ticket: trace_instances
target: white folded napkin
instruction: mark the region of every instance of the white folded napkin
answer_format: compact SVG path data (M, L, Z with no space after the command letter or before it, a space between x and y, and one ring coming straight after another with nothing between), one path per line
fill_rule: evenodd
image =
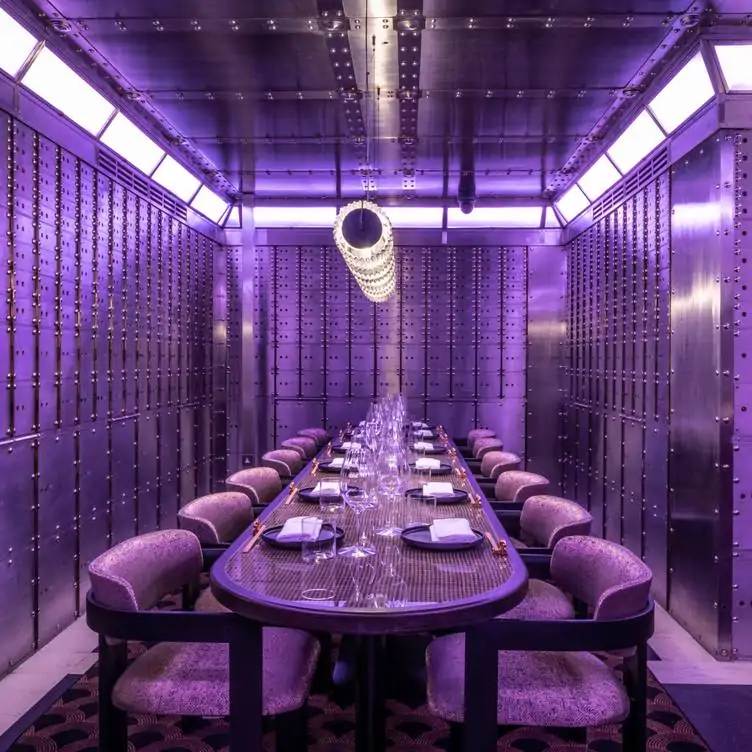
M432 443L424 442L416 442L414 445L414 449L417 451L433 451L434 448Z
M340 468L344 466L344 464L345 458L341 457L336 457L331 460L330 465L331 467Z
M413 428L420 429L428 428L427 424L422 422L413 422L412 425Z
M423 485L423 496L432 496L453 495L454 489L451 482L431 482Z
M430 430L421 430L419 434L423 437L429 437L427 438L433 437L433 432Z
M309 492L314 496L328 496L339 495L339 483L335 481L324 481L319 483Z
M446 519L435 520L430 527L430 533L432 542L456 543L469 542L475 539L475 534L473 533L468 520L463 518L450 518Z
M345 450L358 450L361 448L361 444L357 442L352 442L348 441L341 444L341 448Z
M415 463L415 467L420 470L435 469L440 469L441 465L440 460L432 458L419 458Z
M311 535L314 531L316 540L321 529L322 522L319 518L296 517L287 519L282 529L277 536L278 541L303 541L303 520L315 520L316 522Z

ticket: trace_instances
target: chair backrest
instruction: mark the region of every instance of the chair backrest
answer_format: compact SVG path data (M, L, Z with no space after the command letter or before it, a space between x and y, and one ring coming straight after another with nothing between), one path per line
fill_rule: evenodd
M328 432L322 428L317 428L304 428L298 432L298 436L300 436L314 439L318 447L324 446L330 439Z
M586 536L590 534L593 517L578 503L560 497L549 495L536 495L525 499L520 518L520 526L523 542L552 549L559 540L572 535Z
M180 509L178 513L178 519L180 527L195 534L203 545L210 545L232 543L253 521L253 508L250 500L245 493L235 492L221 492L197 498Z
M489 437L487 438L479 438L474 443L473 450L473 454L476 459L482 459L488 453L492 451L503 451L503 442L497 438Z
M267 452L262 456L262 466L268 467L277 471L280 476L296 476L302 469L303 465L303 461L299 453L291 449L280 449Z
M496 437L496 432L489 429L477 428L469 431L467 437L468 448L473 451L475 442L479 439L484 438L492 438Z
M227 478L226 483L227 490L245 493L254 505L264 505L272 501L282 490L282 485L279 474L274 469L267 467L250 468L239 471Z
M298 452L303 459L312 459L317 453L317 445L315 440L313 439L300 436L296 436L286 440L281 443L281 448L288 448Z
M142 535L123 541L96 558L89 566L92 593L97 602L109 607L129 611L149 610L155 606L162 598L185 585L197 581L203 565L203 559L199 540L193 533L186 530L163 530Z
M550 484L548 479L538 474L518 470L502 472L497 478L495 488L495 498L499 500L520 502L534 495L545 493L548 489Z
M481 473L485 476L492 479L496 479L502 472L519 469L521 463L521 459L518 455L508 452L492 450L484 454L481 463Z
M556 543L551 560L551 574L554 580L572 595L592 608L594 619L619 619L635 614L645 607L648 599L653 573L639 558L626 548L614 542L587 536L569 536Z

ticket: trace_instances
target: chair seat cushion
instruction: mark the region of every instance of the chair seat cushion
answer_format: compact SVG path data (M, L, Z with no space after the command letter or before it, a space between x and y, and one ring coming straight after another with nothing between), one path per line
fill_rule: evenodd
M229 646L225 644L201 643L160 643L135 660L120 677L113 688L113 704L129 712L141 714L196 716L225 716L229 714ZM300 708L306 700L318 658L319 644L311 635L297 630L268 627L263 629L263 679L262 714L276 715Z
M514 608L502 614L496 618L522 620L562 620L575 618L575 613L573 605L569 598L559 588L543 580L531 579L528 584L528 591L523 601Z
M619 678L593 654L584 652L537 652L501 651L498 655L498 678L497 723L503 725L527 725L541 727L589 727L621 722L628 716L629 704L627 694ZM462 633L436 639L427 650L428 704L432 713L451 722L464 722L464 683L465 637Z

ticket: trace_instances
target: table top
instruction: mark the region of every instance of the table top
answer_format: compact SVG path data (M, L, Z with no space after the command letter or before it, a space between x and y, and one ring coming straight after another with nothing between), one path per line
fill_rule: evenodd
M255 533L251 527L234 542L212 568L211 587L218 600L234 612L267 624L346 634L401 634L459 629L483 621L511 609L521 601L527 589L527 570L471 474L461 475L464 461L456 456L457 471L435 480L452 482L454 487L466 490L478 503L438 505L436 512L422 501L407 498L363 512L363 529L368 531L368 543L377 550L377 555L359 559L337 556L319 563L303 563L300 550L276 549L259 539L249 552L243 550ZM398 538L385 538L372 533L391 518L403 527L412 522L428 523L434 517L464 517L481 533L491 532L497 540L506 542L507 556L499 556L486 539L477 547L462 551L428 551L410 547ZM267 527L283 524L287 518L299 516L321 516L329 523L335 518L320 514L318 505L302 502L286 488L258 518ZM338 480L338 476L315 473L312 462L295 479L296 488L309 488L324 480ZM336 516L336 524L345 531L342 546L355 543L355 515L349 508ZM396 584L403 596L399 606L389 605L380 596ZM302 593L316 589L326 590L332 596L322 601L305 599ZM425 475L412 474L409 487L420 487L426 480ZM435 458L450 463L449 444L446 453ZM328 458L324 450L319 459Z

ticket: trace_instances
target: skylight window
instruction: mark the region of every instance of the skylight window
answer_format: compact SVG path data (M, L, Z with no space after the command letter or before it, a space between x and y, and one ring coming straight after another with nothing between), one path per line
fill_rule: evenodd
M586 196L578 186L574 185L556 202L556 206L559 211L567 222L569 222L580 214L589 206L589 202Z
M649 108L664 131L669 134L675 130L714 96L715 92L706 66L701 53L698 52L671 80L649 104Z
M152 179L172 193L180 199L187 202L195 195L200 185L200 181L174 159L168 155L163 160L152 176Z
M0 69L14 77L18 74L20 69L36 46L38 40L14 19L0 8Z
M98 135L108 120L115 111L115 107L67 65L48 49L43 48L22 79L22 83L32 91L91 134Z
M219 223L223 217L227 210L228 202L204 185L199 191L191 203L191 207L215 223Z
M592 167L583 174L581 178L577 181L579 186L591 202L600 197L620 179L622 176L607 156L603 155L594 163Z
M552 207L547 207L545 210L545 228L560 228L561 224L558 217L556 213Z
M332 227L336 218L336 208L328 206L312 206L302 207L280 206L256 206L254 210L254 226L260 228Z
M752 44L716 44L715 50L727 90L731 92L752 92Z
M471 214L463 214L458 207L448 208L447 223L448 228L466 228L470 227L489 228L540 228L542 220L543 206L526 206L508 207L486 207L476 208Z
M644 109L607 151L608 155L622 174L626 174L646 156L656 148L664 139L664 135L661 130L648 112Z
M236 206L235 207L231 207L226 218L224 222L224 227L230 229L241 228L240 211L240 207Z
M100 140L107 146L142 172L148 175L152 173L163 156L165 152L128 119L122 113L118 113L103 133Z

